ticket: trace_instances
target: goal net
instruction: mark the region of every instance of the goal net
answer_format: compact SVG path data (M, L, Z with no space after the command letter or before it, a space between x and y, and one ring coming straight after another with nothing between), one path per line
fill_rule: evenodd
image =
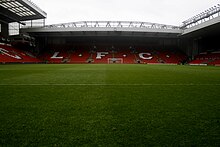
M108 64L123 64L123 58L108 58Z

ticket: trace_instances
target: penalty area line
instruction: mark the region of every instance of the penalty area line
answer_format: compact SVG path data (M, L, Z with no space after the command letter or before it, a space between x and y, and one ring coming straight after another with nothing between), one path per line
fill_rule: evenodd
M163 84L164 83L158 84L152 84L148 83L144 84L146 83L140 84L111 84L97 83L91 84L93 83L88 84L84 83L86 84L79 84L75 83L74 85L74 83L70 84L66 83L68 84L63 83L57 84L50 83L52 84L23 84L19 83L17 84L0 84L0 86L220 86L220 84L198 84L194 83L184 84L177 84L173 83Z

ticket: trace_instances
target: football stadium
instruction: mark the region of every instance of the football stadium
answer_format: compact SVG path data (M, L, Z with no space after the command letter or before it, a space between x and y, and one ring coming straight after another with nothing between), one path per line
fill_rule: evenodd
M54 24L46 24L47 13L30 0L0 0L0 109L0 146L139 146L220 146L220 46L219 42L220 34L220 3L199 13L186 20L179 26L147 22L133 21L84 21Z

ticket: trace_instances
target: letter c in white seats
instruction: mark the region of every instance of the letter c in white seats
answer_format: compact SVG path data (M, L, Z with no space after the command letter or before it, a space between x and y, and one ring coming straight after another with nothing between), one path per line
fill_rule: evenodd
M142 59L147 60L151 60L153 57L152 58L151 53L139 53L139 57Z

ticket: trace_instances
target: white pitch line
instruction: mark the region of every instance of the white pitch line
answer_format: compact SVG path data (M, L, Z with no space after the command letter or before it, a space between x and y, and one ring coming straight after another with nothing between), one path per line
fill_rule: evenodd
M194 83L184 84L177 84L173 83L167 84L160 83L162 84L152 84L148 83L138 84L111 84L97 83L91 84L93 83L88 84L84 83L86 84L79 84L75 83L71 84L66 83L68 84L63 83L59 84L21 84L17 83L19 84L0 84L0 86L220 86L220 84L198 84Z

